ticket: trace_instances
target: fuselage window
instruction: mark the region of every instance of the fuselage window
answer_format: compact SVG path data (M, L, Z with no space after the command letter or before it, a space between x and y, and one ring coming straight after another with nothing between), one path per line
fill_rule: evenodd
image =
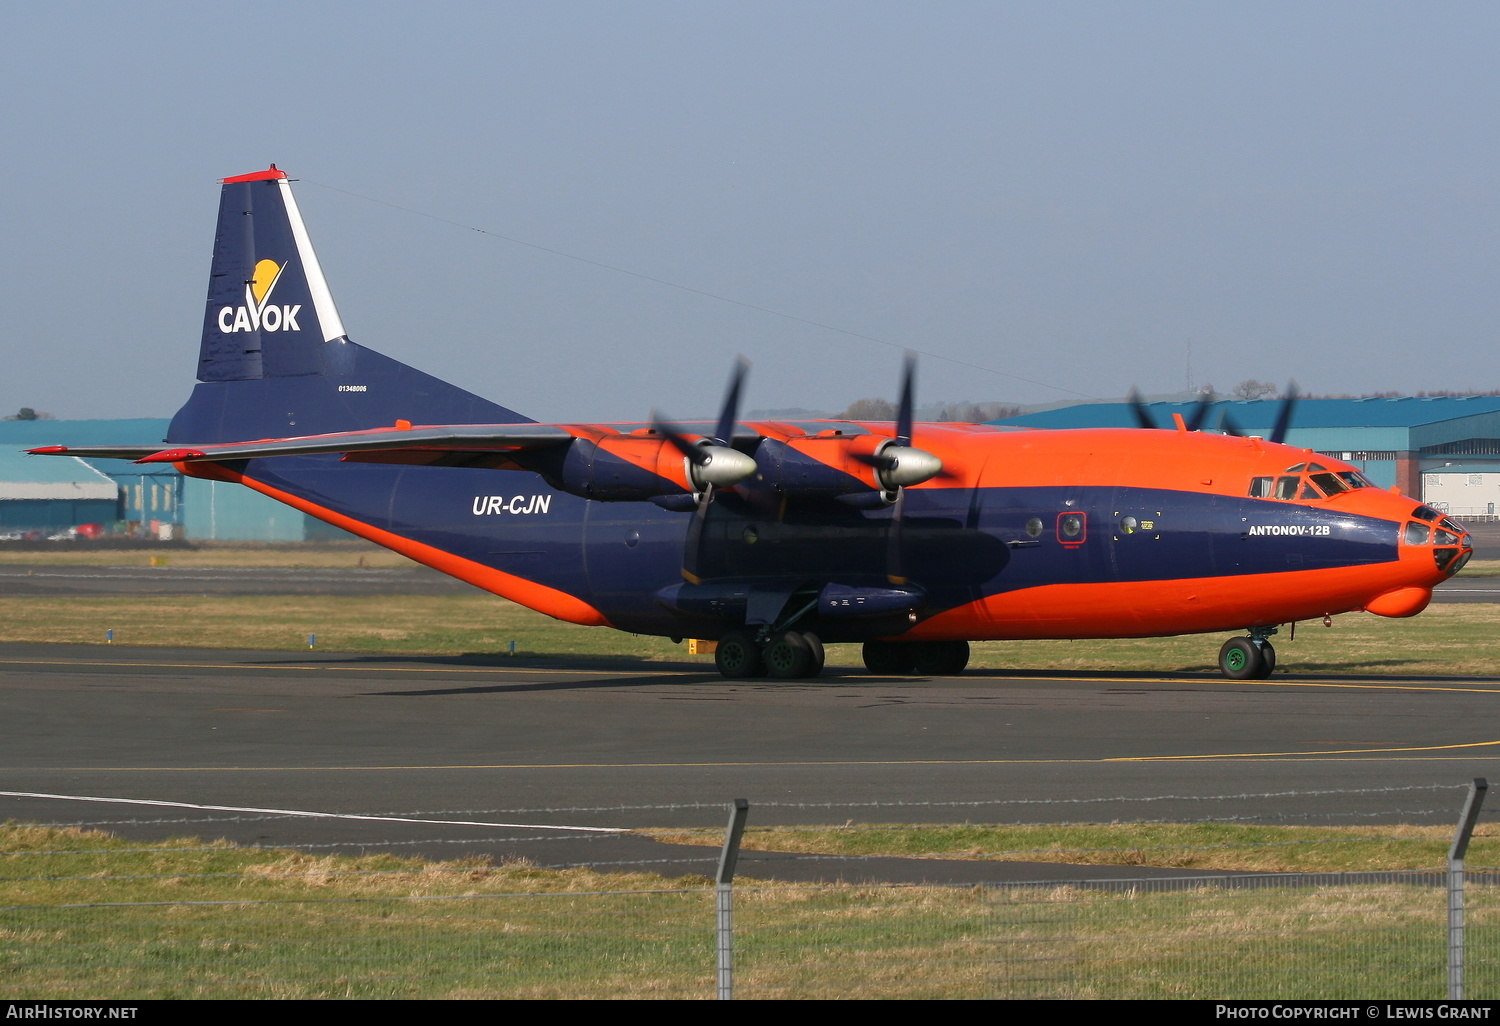
M1132 534L1138 529L1139 523L1136 517L1126 515L1120 520L1119 525L1121 533L1126 534Z
M1065 545L1079 545L1085 540L1085 515L1080 513L1068 513L1058 515L1056 527L1057 539Z
M1025 528L1027 535L1033 538L1038 538L1042 532L1044 526L1042 520L1036 517L1032 517L1027 522Z

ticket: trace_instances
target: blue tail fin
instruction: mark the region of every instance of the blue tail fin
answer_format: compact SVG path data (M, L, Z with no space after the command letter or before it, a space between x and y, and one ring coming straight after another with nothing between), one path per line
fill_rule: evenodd
M517 423L530 420L471 393L353 343L345 333L284 172L272 166L269 170L224 179L197 375L200 383L170 425L167 441L179 443L232 441L313 434L389 426L399 419L418 424Z

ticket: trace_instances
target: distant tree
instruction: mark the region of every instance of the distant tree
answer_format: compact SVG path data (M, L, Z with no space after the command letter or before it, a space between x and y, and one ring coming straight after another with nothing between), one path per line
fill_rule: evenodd
M935 420L943 422L979 423L1018 415L1021 411L1018 406L993 403L956 403L942 406Z
M884 399L876 398L865 398L854 401L837 419L860 421L890 421L896 419L898 411L896 404Z
M1231 393L1236 399L1245 400L1253 400L1275 396L1278 390L1274 384L1252 378L1245 380L1234 386Z
M38 419L37 412L32 408L25 407L21 408L15 418L20 421L34 421Z

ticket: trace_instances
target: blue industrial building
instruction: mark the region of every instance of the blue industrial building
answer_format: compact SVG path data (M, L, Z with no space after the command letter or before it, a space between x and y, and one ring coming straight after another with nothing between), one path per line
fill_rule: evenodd
M119 520L120 491L111 478L78 459L53 459L45 461L12 452L0 451L0 538L24 537L35 532L43 535L85 524L103 525Z
M1386 397L1351 399L1300 399L1285 442L1348 461L1361 469L1372 483L1427 500L1426 492L1450 465L1463 464L1465 477L1481 477L1468 493L1454 493L1463 501L1431 497L1444 511L1473 519L1493 515L1500 498L1500 396ZM1003 419L991 423L1038 428L1136 427L1138 422L1129 403L1084 403ZM1201 423L1205 430L1222 430L1227 421L1242 434L1269 436L1282 404L1278 399L1215 401ZM1198 402L1145 402L1144 408L1158 425L1172 427L1174 413L1189 421L1197 412Z
M44 520L27 526L36 529L62 529L82 523L122 524L127 532L140 536L184 537L192 541L250 541L271 542L346 539L352 536L245 487L184 477L169 464L138 465L120 460L60 460L56 457L20 455L20 450L47 445L127 445L156 443L164 438L169 422L165 417L111 420L69 420L0 421L0 451L8 455L0 467L0 525L18 517ZM83 463L114 484L117 494L109 500L110 515L102 516L102 507L90 507L87 518L73 519L82 512L55 505L45 512L35 506L23 511L16 500L5 499L7 485L52 480L57 471L52 464L75 467Z

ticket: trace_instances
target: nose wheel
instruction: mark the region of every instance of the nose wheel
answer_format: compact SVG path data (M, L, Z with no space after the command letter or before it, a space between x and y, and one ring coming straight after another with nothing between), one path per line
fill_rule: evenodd
M1219 665L1225 676L1235 680L1264 679L1270 676L1276 666L1276 652L1269 640L1258 640L1249 636L1227 640L1219 651Z

